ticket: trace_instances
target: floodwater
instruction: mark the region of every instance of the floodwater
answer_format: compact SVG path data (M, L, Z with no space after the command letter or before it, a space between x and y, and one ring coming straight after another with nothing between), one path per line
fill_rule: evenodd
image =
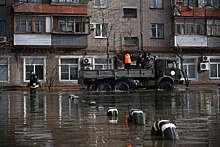
M172 92L168 92L151 90L131 92L121 93L88 93L84 91L72 91L52 92L38 91L35 95L31 95L26 91L4 91L0 92L0 146L11 147L28 147L32 146L41 147L220 147L220 89L217 88L212 90L192 90L182 91L176 90ZM151 136L151 128L153 123L159 119L168 119L175 122L180 139L175 141L162 140L161 138L155 138ZM145 114L146 125L137 125L127 122L127 113L130 108L137 108L143 110ZM108 118L106 114L107 108L112 106L118 108L119 114L117 118ZM79 99L72 99L68 97L73 94L79 96ZM96 101L96 106L88 105L92 101Z

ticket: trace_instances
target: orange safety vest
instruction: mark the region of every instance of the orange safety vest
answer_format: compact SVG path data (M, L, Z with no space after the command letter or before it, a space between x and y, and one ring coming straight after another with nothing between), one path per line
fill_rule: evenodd
M124 64L125 63L131 63L131 59L129 54L125 54Z

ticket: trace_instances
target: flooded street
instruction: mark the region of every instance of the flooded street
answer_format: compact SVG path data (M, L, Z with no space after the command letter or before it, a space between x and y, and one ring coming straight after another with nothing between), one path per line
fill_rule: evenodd
M157 91L152 90L126 93L116 93L112 94L100 93L88 93L84 91L75 91L53 92L38 91L35 95L30 95L28 91L1 91L0 96L0 146L13 146L22 147L26 146L55 147L216 147L220 146L220 89L200 91L193 90L191 91L175 91L171 92ZM171 141L163 140L159 138L155 138L151 136L151 128L154 122L159 119L168 119L175 122L180 139L176 141ZM146 125L136 125L127 121L127 113L130 108L137 108L143 110L145 117ZM106 116L107 107L117 107L119 112L118 117L113 119ZM68 97L73 94L79 96L77 100ZM96 105L89 105L91 101L95 101Z

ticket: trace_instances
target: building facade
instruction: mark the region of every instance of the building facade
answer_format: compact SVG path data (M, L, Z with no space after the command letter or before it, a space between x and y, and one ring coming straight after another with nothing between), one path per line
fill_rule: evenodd
M0 0L0 10L1 14L0 18L0 80L1 86L24 86L28 84L31 71L35 72L43 86L62 86L78 84L80 69L97 69L101 70L106 69L123 68L123 53L127 51L131 52L132 56L140 52L150 52L153 56L164 57L173 57L180 63L179 57L183 57L183 66L189 80L193 83L202 82L209 82L218 83L220 76L220 58L218 58L220 46L220 0L169 0L171 1L160 0L75 0ZM132 64L136 64L134 59Z
M220 76L220 56L219 58L220 52L220 1L218 0L175 0L173 4L174 15L173 16L173 22L175 30L174 45L175 50L180 54L182 54L184 59L183 64L189 80L193 83L199 82L210 83L218 83Z
M11 40L12 48L9 52L8 47L6 47L6 54L2 55L2 66L8 66L3 69L5 74L2 80L1 78L2 85L16 85L25 86L29 81L31 71L34 71L37 75L39 80L43 86L66 85L77 83L81 57L88 44L89 25L88 8L88 0L16 0L2 6L11 10L14 10L5 15L10 17L11 23L6 23L13 26L9 29L2 27L1 28L7 31L12 30L9 34L14 38Z

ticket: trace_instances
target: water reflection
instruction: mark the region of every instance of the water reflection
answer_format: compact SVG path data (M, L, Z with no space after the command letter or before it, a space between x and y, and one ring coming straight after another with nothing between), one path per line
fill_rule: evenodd
M141 147L150 146L157 147L197 146L218 146L220 137L220 119L219 115L220 104L219 89L206 91L175 91L170 93L161 91L144 91L136 93L125 93L105 94L100 95L94 94L85 94L85 92L68 92L56 93L38 92L32 95L26 92L2 92L0 95L0 131L2 132L0 136L0 145L41 146L114 146ZM150 134L152 123L159 119L169 119L175 121L180 140L176 141L165 141L158 138L152 138ZM138 126L133 123L127 123L128 112L132 108L142 109L145 115L146 123L144 126ZM108 107L117 107L119 112L117 117L108 117L106 114ZM78 99L69 98L70 94L80 95ZM95 107L89 105L90 101L96 101Z

